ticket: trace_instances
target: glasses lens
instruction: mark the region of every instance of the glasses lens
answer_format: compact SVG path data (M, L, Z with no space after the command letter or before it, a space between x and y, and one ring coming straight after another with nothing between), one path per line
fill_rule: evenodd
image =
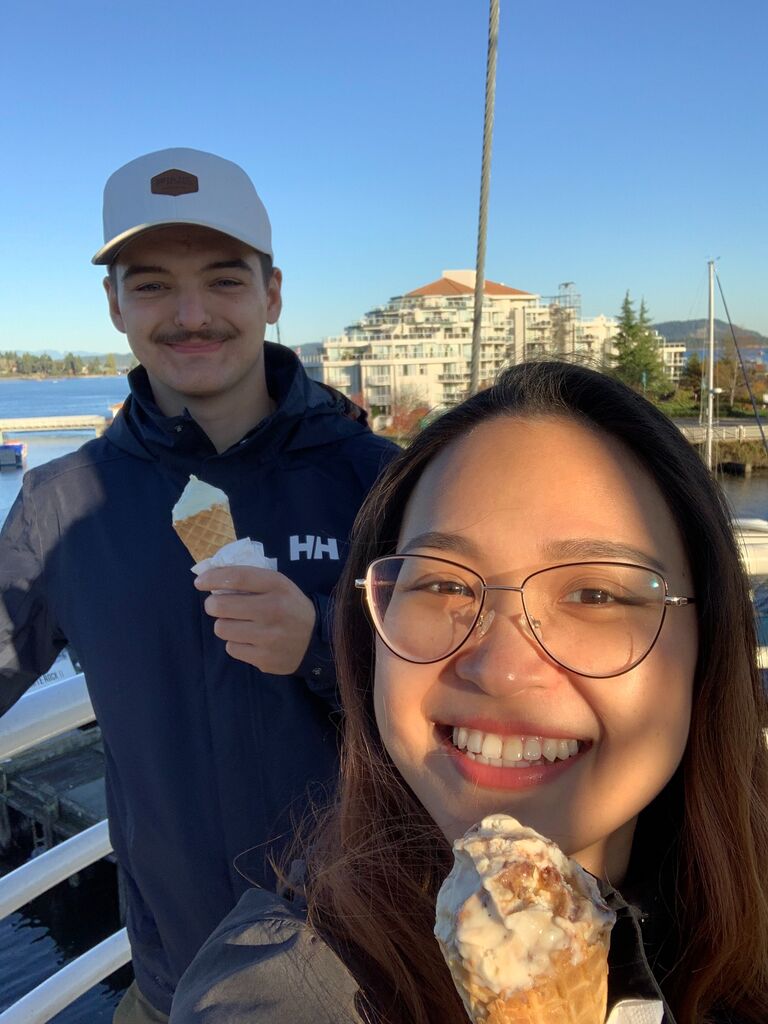
M368 590L369 604L376 629L388 647L403 658L416 662L430 662L446 657L464 642L474 626L481 603L482 591L481 580L468 570L437 558L417 556L381 558L370 566L368 576Z
M642 660L654 644L662 623L664 612L665 585L662 577L653 571L634 566L604 563L552 567L535 574L525 584L523 598L527 615L537 639L554 660L580 674L596 677L606 677L626 672Z

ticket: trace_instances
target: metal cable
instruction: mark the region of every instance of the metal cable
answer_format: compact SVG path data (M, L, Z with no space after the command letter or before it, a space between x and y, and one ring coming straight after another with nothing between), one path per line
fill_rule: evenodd
M499 0L490 0L489 32L485 97L485 105L479 216L477 246L470 388L470 394L475 394L479 387L481 322L485 277L484 276L488 202L494 116L496 68L499 21Z
M743 358L740 349L738 345L725 298L719 276L716 272L715 274L724 309L729 326L735 350L738 357L747 390L749 394L754 414L760 433L764 449L768 455L768 445L762 423L759 416L755 399L747 374Z

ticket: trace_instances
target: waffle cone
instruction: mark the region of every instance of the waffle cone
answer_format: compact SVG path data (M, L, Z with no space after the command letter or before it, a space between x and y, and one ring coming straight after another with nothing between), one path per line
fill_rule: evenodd
M451 964L454 981L475 1024L604 1024L607 1004L607 945L599 944L586 952L585 960L573 965L567 952L552 955L552 970L536 978L533 987L518 991L506 998L483 987L458 963Z
M220 548L237 539L228 504L223 503L212 506L190 517L173 521L173 527L195 561L199 562L214 555Z

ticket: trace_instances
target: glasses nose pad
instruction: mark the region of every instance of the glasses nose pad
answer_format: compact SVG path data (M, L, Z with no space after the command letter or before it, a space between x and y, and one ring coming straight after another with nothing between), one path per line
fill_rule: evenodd
M530 630L536 637L541 638L542 634L542 625L541 620L531 617L529 621L524 615L520 617L530 628Z
M484 611L478 618L475 628L476 635L478 639L482 639L487 633L495 617L495 612L491 608L487 611Z

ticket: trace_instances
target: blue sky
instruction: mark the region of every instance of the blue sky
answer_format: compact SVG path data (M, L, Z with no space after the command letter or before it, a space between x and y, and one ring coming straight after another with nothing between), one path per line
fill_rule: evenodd
M4 52L0 75L3 96L0 207L0 347L127 351L127 343L111 328L92 255L101 243L101 191L112 170L141 153L176 145L215 151L243 165L271 212L276 259L285 274L282 340L292 346L336 333L371 307L438 277L444 268L472 267L475 257L488 13L486 0L288 0L217 5L197 0L111 3L100 0L9 0L3 7ZM546 296L563 281L575 281L585 315L616 314L626 289L645 300L655 321L706 316L706 260L714 256L734 322L768 333L767 83L768 5L764 0L646 0L641 4L601 0L520 4L502 0L486 276Z

